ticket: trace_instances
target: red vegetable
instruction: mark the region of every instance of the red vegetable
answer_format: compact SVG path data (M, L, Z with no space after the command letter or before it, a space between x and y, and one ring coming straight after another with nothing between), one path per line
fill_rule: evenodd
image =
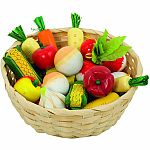
M54 65L54 57L55 55L57 50L56 47L55 47L51 45L48 46L44 48L39 49L34 52L32 56L32 58L36 65L37 66L41 69L48 69L53 67Z
M82 68L78 74L76 75L76 79L79 81L83 81L84 77L84 75L88 70L94 66L97 66L95 64L90 61L84 60Z
M94 66L85 73L83 83L84 81L84 86L88 92L92 95L96 97L100 97L105 96L110 92L111 92L114 84L114 78L109 69L103 66Z
M80 52L82 53L84 59L91 59L92 57L92 52L94 45L96 42L96 40L94 39L89 39L85 40L82 44L80 48Z
M126 56L122 56L124 57L119 58L114 61L105 61L101 64L111 70L111 72L114 72L121 71L125 68L126 64Z

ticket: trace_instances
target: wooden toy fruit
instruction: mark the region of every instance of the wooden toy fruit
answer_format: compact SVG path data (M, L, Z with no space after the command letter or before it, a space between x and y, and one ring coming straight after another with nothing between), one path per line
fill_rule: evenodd
M81 70L83 63L83 59L82 55L78 49L77 51L77 49L70 46L66 46L64 47L59 50L58 51L55 56L54 61L55 66L56 70L66 75L66 76L70 76L73 75L77 73Z
M83 108L88 109L89 109L103 105L108 104L113 102L119 98L119 95L117 93L113 92L109 93L107 96L100 98L96 99L89 103Z
M69 88L69 83L66 77L62 74L58 72L54 72L50 73L46 75L45 76L43 80L43 82L42 86L46 87L48 90L56 92L63 94L66 94L68 92Z

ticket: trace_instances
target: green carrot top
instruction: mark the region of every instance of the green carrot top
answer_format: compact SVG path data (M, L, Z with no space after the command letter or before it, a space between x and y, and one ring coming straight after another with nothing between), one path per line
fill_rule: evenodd
M127 46L123 45L123 42L126 37L125 36L121 36L113 38L109 40L107 40L108 34L107 30L105 30L104 34L98 38L96 43L93 48L92 53L92 59L93 63L97 64L101 64L102 61L113 61L120 57L121 57L127 53L131 47L129 46Z
M21 42L24 42L26 39L26 37L21 25L17 27L8 34L8 36L9 36Z
M80 22L81 22L81 18L77 13L73 13L71 14L72 26L74 28L79 28Z
M35 23L38 27L39 32L40 31L45 30L45 26L44 21L42 16L38 16L40 17L36 17L34 20Z

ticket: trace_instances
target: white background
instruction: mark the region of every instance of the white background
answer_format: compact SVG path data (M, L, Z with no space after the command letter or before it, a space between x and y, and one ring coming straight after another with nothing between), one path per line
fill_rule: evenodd
M138 55L139 55L144 67L144 74L150 74L150 33L150 9L149 0L81 0L41 0L43 1L33 0L5 0L0 2L0 59L6 50L10 47L14 40L6 35L16 26L22 25L27 35L31 32L30 28L35 26L32 20L36 17L41 15L44 17L45 23L47 28L54 28L71 26L70 13L73 12L78 12L82 17L81 27L95 29L103 31L106 28L112 35L126 35L127 37L126 42L131 45ZM95 137L82 138L76 139L65 139L43 134L36 133L30 126L26 125L14 108L11 103L4 88L4 84L0 73L0 94L1 92L0 101L0 149L11 150L13 149L18 150L24 150L33 149L37 150L56 149L86 149L103 149L107 150L111 149L120 150L134 149L139 150L150 150L150 98L149 94L150 90L149 86L145 87L140 87L137 91L132 101L122 117L114 127L100 135Z

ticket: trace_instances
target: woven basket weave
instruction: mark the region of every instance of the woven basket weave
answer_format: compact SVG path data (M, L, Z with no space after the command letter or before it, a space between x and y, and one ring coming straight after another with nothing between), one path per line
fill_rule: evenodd
M111 127L116 124L131 100L137 88L133 87L125 94L119 98L119 99L112 103L91 109L74 110L60 109L46 109L36 104L32 103L28 101L22 96L14 90L13 86L16 80L14 75L10 69L6 65L2 59L1 67L4 80L6 89L10 98L12 103L23 119L26 123L30 125L38 132L44 132L48 134L63 137L70 138L83 137L88 136L97 135L103 132ZM133 77L142 75L142 66L138 57L132 49L127 55L127 66L124 70ZM67 45L67 32L69 28L63 28L61 29L53 29L52 31L54 35L58 48L62 47ZM82 29L84 33L85 38L95 38L97 39L99 35L103 35L103 33L98 31L86 29ZM37 33L33 35L29 35L37 39ZM16 42L11 48L21 43ZM112 35L109 35L109 39L113 37Z

